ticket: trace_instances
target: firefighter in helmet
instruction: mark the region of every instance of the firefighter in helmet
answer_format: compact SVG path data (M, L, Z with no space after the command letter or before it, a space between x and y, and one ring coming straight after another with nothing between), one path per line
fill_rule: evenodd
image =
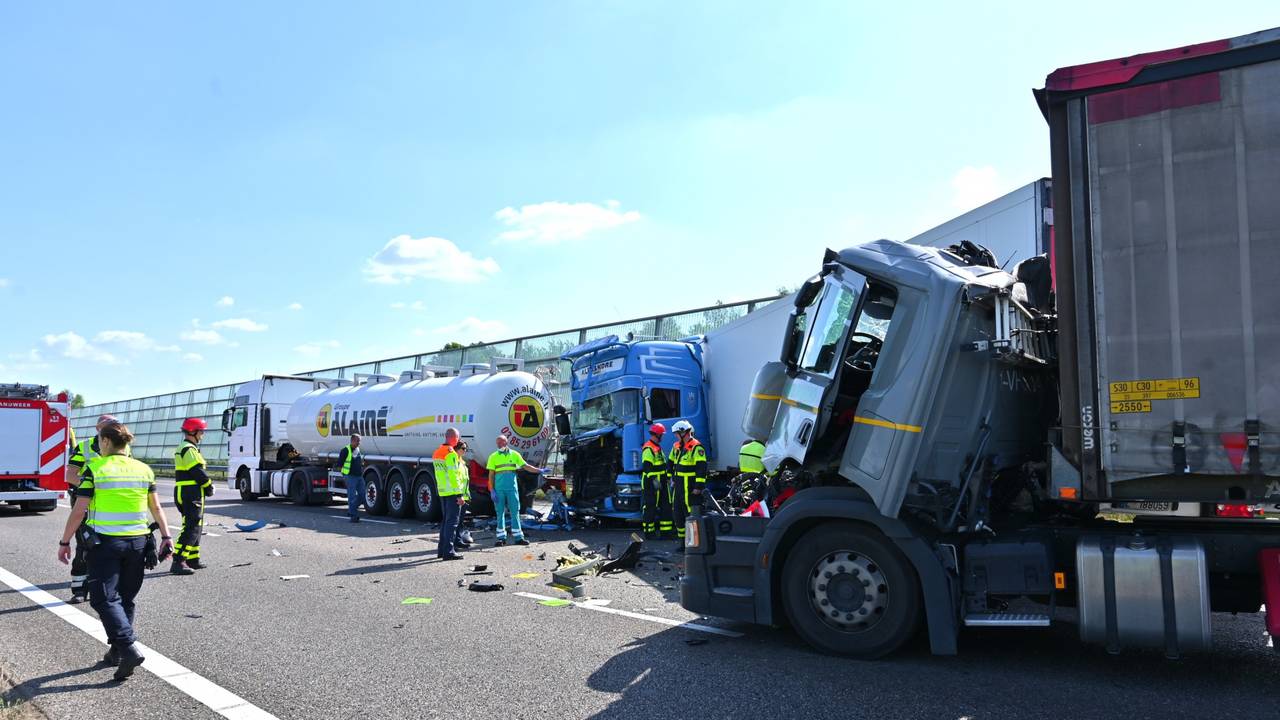
M202 418L188 418L180 425L185 439L174 451L175 475L175 504L182 517L182 528L174 548L174 556L171 572L176 575L190 575L195 570L206 567L200 560L200 545L206 497L213 495L214 490L212 482L206 471L206 463L198 448L208 425Z
M707 459L706 448L693 436L693 426L686 420L679 420L671 428L678 436L668 456L671 478L671 502L673 510L675 531L679 542L679 548L683 550L686 531L685 522L689 514L702 505L702 495L707 477Z
M662 423L653 423L649 429L649 439L644 445L642 451L641 483L642 497L642 529L646 539L654 539L672 533L672 521L667 469L661 442L666 430Z

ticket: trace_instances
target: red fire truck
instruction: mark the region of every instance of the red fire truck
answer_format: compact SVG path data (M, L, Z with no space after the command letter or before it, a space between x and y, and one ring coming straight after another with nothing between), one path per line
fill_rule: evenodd
M65 393L52 397L47 386L23 384L0 384L0 501L18 505L24 511L44 512L54 510L59 499L64 498L68 490L64 476L70 440L69 405Z

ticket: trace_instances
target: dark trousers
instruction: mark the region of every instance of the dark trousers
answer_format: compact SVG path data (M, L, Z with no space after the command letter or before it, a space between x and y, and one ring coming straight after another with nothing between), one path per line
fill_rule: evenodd
M89 572L88 585L91 605L100 617L110 645L117 648L126 646L135 641L133 626L136 596L144 582L144 552L146 536L119 537L100 535L98 544L91 549L88 560Z
M693 490L703 488L704 483L699 482L693 477L681 477L677 475L672 477L671 503L672 503L674 527L676 532L677 538L683 541L686 533L685 522L695 507L700 508L702 502L701 495L693 495Z
M647 537L670 533L673 528L671 499L669 485L669 480L662 476L642 475L642 529Z
M182 525L180 533L174 545L174 559L185 561L199 559L204 510L204 495L197 486L177 486L175 490L175 504L182 517Z
M365 481L362 475L346 475L345 477L347 496L348 512L349 518L359 518L358 511L362 504L366 502L366 493Z
M87 584L88 580L88 557L93 545L93 536L87 525L82 523L74 535L75 549L71 564L71 590L74 595L83 597L88 594Z
M456 550L455 542L462 514L462 506L458 504L458 495L440 497L442 516L437 554L439 558L454 554Z

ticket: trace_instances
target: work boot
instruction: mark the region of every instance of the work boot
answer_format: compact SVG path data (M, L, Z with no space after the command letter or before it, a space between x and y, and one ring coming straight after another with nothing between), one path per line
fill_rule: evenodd
M80 594L73 594L69 600L68 599L68 604L72 604L72 605L84 603L87 599L86 595Z
M208 566L204 564L197 558L186 561L186 566L193 570L198 570L203 569Z
M526 539L522 537L514 541L516 545L525 546L529 546L530 542Z
M132 675L135 669L145 661L145 658L137 648L135 644L132 643L116 651L119 661L113 678L118 681L123 681Z
M170 570L171 574L185 576L194 574L194 570L186 566L185 562L176 558L173 562Z
M495 547L502 547L506 545L507 541L504 539L497 539L495 542Z
M119 658L117 650L114 646L109 646L108 650L104 655L102 661L105 664L109 666L117 666L119 663Z

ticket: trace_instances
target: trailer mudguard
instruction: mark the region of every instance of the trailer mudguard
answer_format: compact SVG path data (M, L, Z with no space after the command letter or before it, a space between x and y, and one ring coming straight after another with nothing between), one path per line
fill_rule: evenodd
M772 564L778 550L787 546L798 538L804 526L815 520L851 520L869 524L891 539L910 561L921 583L931 649L934 654L953 655L957 654L958 618L959 603L955 588L942 561L925 540L901 520L881 515L875 505L851 488L810 488L794 495L769 522L757 549L757 567L769 567L769 572L755 574L754 598L757 623L774 625L773 610L774 569Z

